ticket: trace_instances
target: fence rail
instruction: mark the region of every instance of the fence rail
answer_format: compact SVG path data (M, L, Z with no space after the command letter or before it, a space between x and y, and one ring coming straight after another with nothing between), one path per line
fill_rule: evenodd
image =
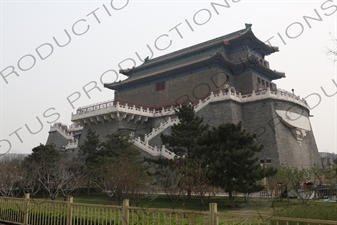
M12 198L0 197L0 222L23 225L130 225L205 225L235 225L239 224L278 225L297 225L322 224L337 225L337 221L318 220L310 219L294 218L276 217L265 214L247 213L231 213L217 212L217 203L210 203L208 212L185 210L159 209L134 207L129 207L129 200L125 199L122 206L73 203L73 198L69 196L68 201L56 201L38 200L30 199L29 194L25 194L25 198Z

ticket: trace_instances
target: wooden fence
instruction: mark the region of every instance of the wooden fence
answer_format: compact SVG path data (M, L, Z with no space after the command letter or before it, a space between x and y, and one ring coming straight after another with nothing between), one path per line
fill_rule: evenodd
M292 218L276 217L271 217L266 214L244 213L238 214L217 212L217 203L210 203L208 212L183 210L161 209L130 207L127 199L123 201L123 206L102 205L92 204L84 204L74 203L72 197L68 197L68 201L62 201L40 200L30 199L29 194L25 194L25 198L10 198L0 197L0 222L7 222L12 224L33 225L130 225L205 225L234 225L239 224L278 225L331 224L337 225L337 221L332 221Z

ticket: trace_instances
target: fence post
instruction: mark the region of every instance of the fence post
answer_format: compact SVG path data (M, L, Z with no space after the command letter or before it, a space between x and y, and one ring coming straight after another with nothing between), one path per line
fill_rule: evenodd
M70 225L72 225L72 210L73 206L72 205L73 201L73 197L72 196L68 196L67 207L67 223L65 224Z
M129 225L129 199L125 199L123 200L122 215L122 224L125 225Z
M25 195L24 202L24 209L23 207L24 213L23 224L26 225L28 224L29 214L29 205L30 197L30 193L26 193Z
M217 207L217 203L210 203L209 206L209 225L218 225Z

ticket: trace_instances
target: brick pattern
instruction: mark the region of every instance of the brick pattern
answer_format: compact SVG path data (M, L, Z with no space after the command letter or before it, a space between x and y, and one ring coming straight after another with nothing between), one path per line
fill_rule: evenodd
M61 149L62 147L67 145L68 143L68 139L67 139L58 132L56 131L51 131L50 133L49 131L49 135L48 138L46 142L47 145L50 144L56 145L55 146L56 149Z

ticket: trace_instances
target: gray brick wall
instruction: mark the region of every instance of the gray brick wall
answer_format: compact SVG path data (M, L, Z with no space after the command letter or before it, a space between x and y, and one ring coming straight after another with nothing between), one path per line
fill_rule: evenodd
M282 123L274 110L283 110L303 114L303 116L308 116L308 110L301 106L284 101L274 100L262 100L243 105L244 119L244 128L249 132L254 132L257 134L259 142L264 145L264 148L258 157L265 157L272 158L272 164L279 166L282 165L296 167L307 167L319 163L318 150L312 131L310 131L300 144L294 136L289 128Z
M108 122L95 124L95 123L90 124L90 125L86 124L83 129L79 140L79 145L82 145L86 139L86 136L89 129L96 132L96 134L100 136L99 137L100 141L102 142L106 140L106 136L120 129L125 129L129 130L134 133L135 137L141 137L143 140L144 134L151 132L152 126L150 127L152 121L151 121L144 123L139 123L141 122L134 123L132 120L128 122L125 120L119 121L113 120L112 122Z
M49 135L48 138L46 142L46 145L53 144L57 150L59 150L64 146L68 144L68 140L59 133L56 131L52 131L48 133L50 134Z
M195 102L206 97L213 91L217 90L222 87L225 83L227 79L225 73L216 68L212 68L206 71L193 73L182 77L175 77L173 76L167 79L165 85L165 90L156 91L156 82L150 82L144 87L136 87L132 90L117 92L115 97L116 101L127 102L131 104L138 104L149 107L159 107L182 103L188 100Z

